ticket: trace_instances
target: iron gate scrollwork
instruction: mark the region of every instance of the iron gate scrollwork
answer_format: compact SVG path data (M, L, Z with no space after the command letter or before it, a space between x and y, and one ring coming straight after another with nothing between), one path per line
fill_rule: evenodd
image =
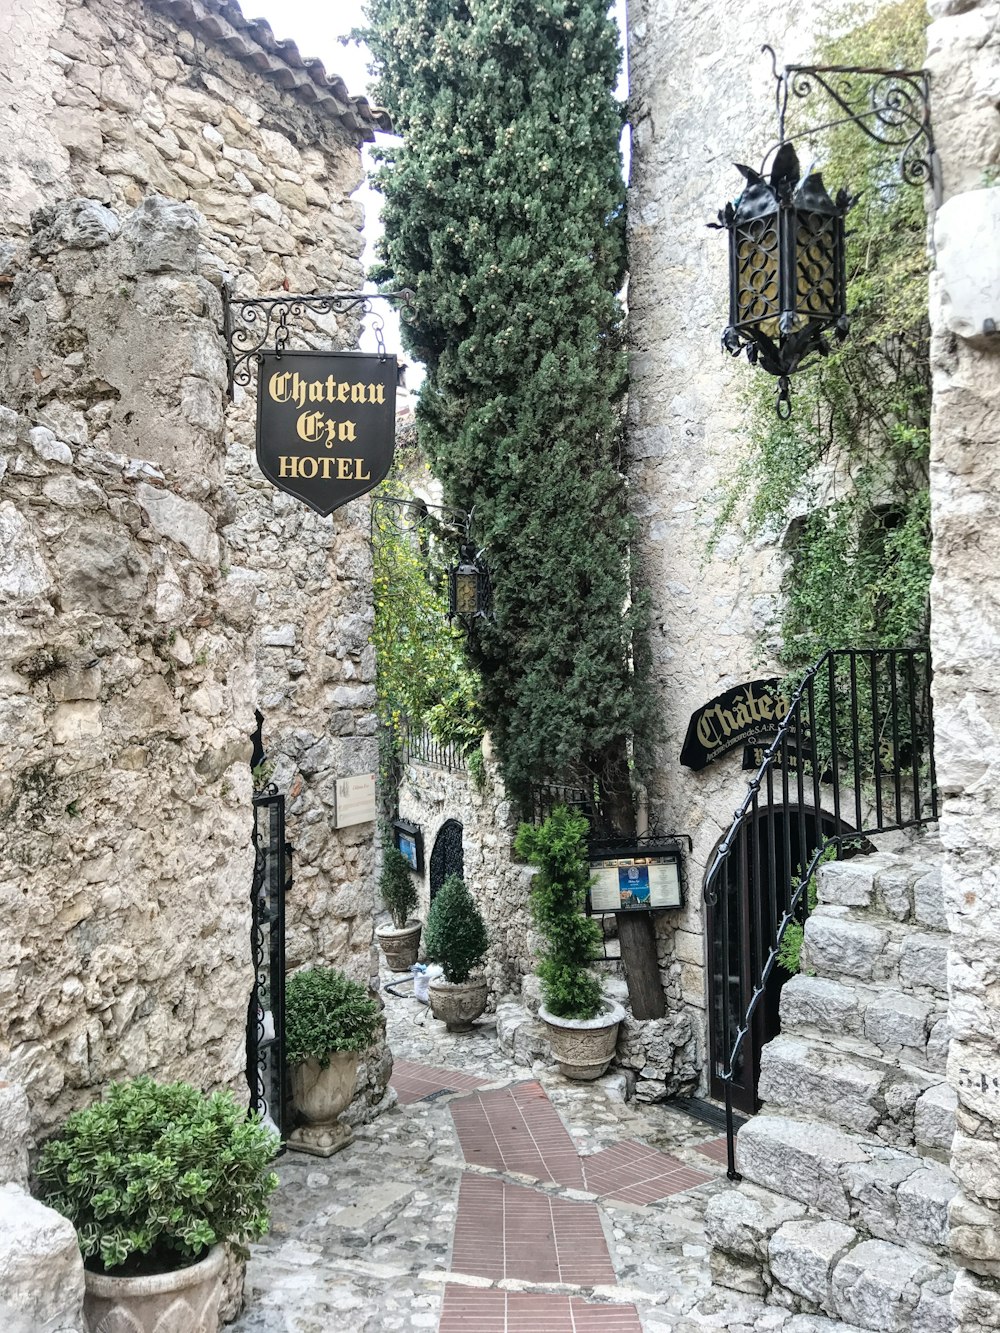
M464 877L463 825L455 819L447 819L437 834L430 859L430 893L432 901L448 876L453 874Z
M254 818L253 837L255 856L251 900L252 916L251 951L254 968L254 984L249 1006L247 1029L247 1078L250 1095L250 1110L271 1118L283 1141L286 1137L288 1092L285 1053L285 896L292 883L292 848L285 838L285 798L272 783L253 797Z

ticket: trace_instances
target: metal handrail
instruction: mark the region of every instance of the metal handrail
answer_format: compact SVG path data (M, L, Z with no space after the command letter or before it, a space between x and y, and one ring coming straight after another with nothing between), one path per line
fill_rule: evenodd
M738 911L731 922L729 882L722 896L722 1047L729 1057L719 1077L725 1089L728 1178L736 1180L732 1095L734 1075L753 1019L777 965L783 939L792 921L804 922L809 909L807 887L826 852L834 846L839 860L846 844L870 834L921 826L938 820L938 808L933 756L929 653L927 649L829 649L805 673L722 841L705 878L704 897L709 906L718 909L723 872L735 867ZM758 921L768 917L772 934L766 957L759 946L752 977L742 950L738 985L744 1013L730 1033L729 975L731 934L743 930L749 913ZM767 846L762 853L758 816L762 791L766 798L765 809L772 809L779 776L784 817L779 849L773 820L768 823ZM823 828L832 821L821 810L826 786L833 805L832 834ZM865 781L870 782L874 820L865 819ZM792 819L797 828L800 859L793 869ZM807 843L810 821L813 850L803 869L801 854ZM825 718L817 709L817 690L827 691ZM806 812L806 781L811 788L812 814ZM926 781L920 770L926 741ZM871 759L870 773L862 766L862 758ZM778 853L782 859L780 877L776 877ZM884 790L891 776L891 801ZM855 826L845 828L847 812ZM794 781L796 801L789 802ZM842 771L849 776L846 792ZM765 892L763 869L769 877Z

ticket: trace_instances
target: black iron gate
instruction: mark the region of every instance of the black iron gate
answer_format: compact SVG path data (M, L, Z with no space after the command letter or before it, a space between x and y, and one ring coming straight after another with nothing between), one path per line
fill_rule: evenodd
M285 838L285 796L273 784L253 796L255 857L251 898L252 915L251 948L255 977L247 1017L247 1078L250 1094L250 1110L270 1117L284 1141L286 1135L288 1094L285 1055L285 895L292 883L292 848Z

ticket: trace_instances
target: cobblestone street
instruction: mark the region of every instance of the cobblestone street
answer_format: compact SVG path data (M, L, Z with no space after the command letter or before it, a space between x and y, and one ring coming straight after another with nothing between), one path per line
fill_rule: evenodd
M548 1067L521 1068L498 1052L493 1019L483 1017L472 1033L452 1035L413 999L386 995L397 1104L370 1125L358 1127L353 1145L329 1160L285 1154L269 1237L253 1249L246 1285L247 1308L234 1327L238 1333L370 1333L376 1330L438 1329L445 1333L691 1333L704 1329L750 1330L761 1311L755 1302L719 1309L717 1293L709 1298L708 1254L701 1221L707 1198L726 1184L716 1131L674 1110L615 1101L616 1079L574 1085ZM771 1310L760 1327L779 1328L788 1316Z

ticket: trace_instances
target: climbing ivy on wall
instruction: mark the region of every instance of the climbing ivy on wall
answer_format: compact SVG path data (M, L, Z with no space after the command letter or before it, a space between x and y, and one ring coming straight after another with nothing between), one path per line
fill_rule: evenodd
M614 823L630 819L627 743L638 711L631 647L642 608L629 597L629 524L625 483L620 467L621 401L627 383L619 292L625 272L624 193L618 146L624 112L612 95L620 58L617 30L601 0L369 0L366 39L375 59L376 95L388 108L403 143L384 152L376 181L385 196L382 262L374 277L393 288L412 288L414 301L403 317L404 342L428 370L417 414L418 437L451 503L475 511L475 532L491 573L496 620L478 623L469 647L482 679L482 705L509 788L523 798L534 781L571 774L597 779Z
M848 216L849 339L825 359L793 380L793 416L783 423L773 411L773 380L758 373L746 381L750 449L724 494L715 536L743 509L749 536L787 530L781 655L790 667L814 660L828 646L906 646L926 635L930 573L930 526L928 488L930 389L927 307L926 213L922 191L901 182L892 150L872 143L855 124L826 131L818 157L827 183L846 186L858 199ZM924 61L926 13L922 0L901 0L820 49L815 63L919 69ZM817 96L788 110L805 126L835 119L843 113Z

